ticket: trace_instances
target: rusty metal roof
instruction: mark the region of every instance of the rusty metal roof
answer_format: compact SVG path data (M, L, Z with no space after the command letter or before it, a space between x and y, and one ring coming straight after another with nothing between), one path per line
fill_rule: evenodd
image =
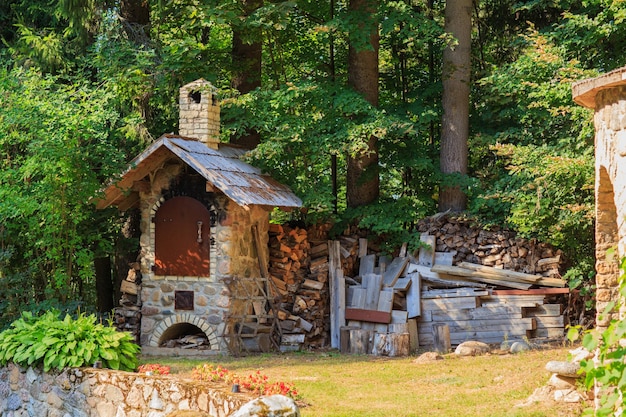
M211 184L240 206L256 205L287 208L302 207L302 201L286 186L241 160L247 150L220 143L220 148L216 150L197 140L173 135L163 135L143 152L130 162L130 166L120 177L104 189L104 197L98 200L96 206L101 209L114 204L123 210L132 206L139 201L136 184L166 161L175 156L201 175Z

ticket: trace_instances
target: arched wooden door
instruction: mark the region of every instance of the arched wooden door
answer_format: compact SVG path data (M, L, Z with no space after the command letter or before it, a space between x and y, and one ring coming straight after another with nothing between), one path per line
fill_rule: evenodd
M209 210L199 201L190 197L181 196L167 200L157 210L155 218L155 266L154 271L156 275L193 276L210 276L210 226L211 218Z

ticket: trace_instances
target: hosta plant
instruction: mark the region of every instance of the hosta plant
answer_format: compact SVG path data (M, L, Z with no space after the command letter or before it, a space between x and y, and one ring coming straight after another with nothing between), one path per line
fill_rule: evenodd
M9 328L0 334L0 365L12 362L24 366L41 366L46 372L52 369L62 370L67 367L89 366L98 361L106 368L132 371L136 369L138 361L137 354L140 349L129 333L119 332L112 327L100 324L95 316L80 314L76 319L67 314L62 320L57 311L49 311L40 316L36 316L29 312L23 312L21 318L13 322Z

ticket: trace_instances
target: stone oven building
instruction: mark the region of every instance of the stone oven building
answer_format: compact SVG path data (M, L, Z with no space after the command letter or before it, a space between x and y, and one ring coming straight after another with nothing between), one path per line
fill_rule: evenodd
M260 324L271 325L271 318L263 317L269 310L265 289L266 267L269 256L267 243L270 211L275 207L290 209L301 206L301 200L287 188L240 159L245 150L219 142L220 117L216 91L210 83L201 79L181 87L179 102L180 107L179 134L162 136L131 162L130 167L104 190L104 195L97 203L97 209L116 205L121 211L138 207L141 215L140 260L141 286L137 293L141 313L140 342L145 353L164 346L168 340L187 335L204 334L204 348L215 353L233 352L233 343L242 343L241 334L244 323L250 328Z
M594 110L595 142L595 184L596 218L596 307L598 314L597 326L604 329L612 318L617 318L617 313L600 318L600 315L611 300L616 300L619 294L618 280L620 275L619 260L626 255L626 66L592 79L588 79L575 83L572 88L573 98L576 103Z

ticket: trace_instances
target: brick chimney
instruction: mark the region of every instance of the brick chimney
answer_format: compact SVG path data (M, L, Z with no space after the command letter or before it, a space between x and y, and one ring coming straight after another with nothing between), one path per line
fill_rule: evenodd
M206 144L210 148L217 149L220 141L219 137L220 131L220 109L217 97L217 89L210 83L203 79L199 79L188 84L180 88L179 93L179 135L198 139Z

